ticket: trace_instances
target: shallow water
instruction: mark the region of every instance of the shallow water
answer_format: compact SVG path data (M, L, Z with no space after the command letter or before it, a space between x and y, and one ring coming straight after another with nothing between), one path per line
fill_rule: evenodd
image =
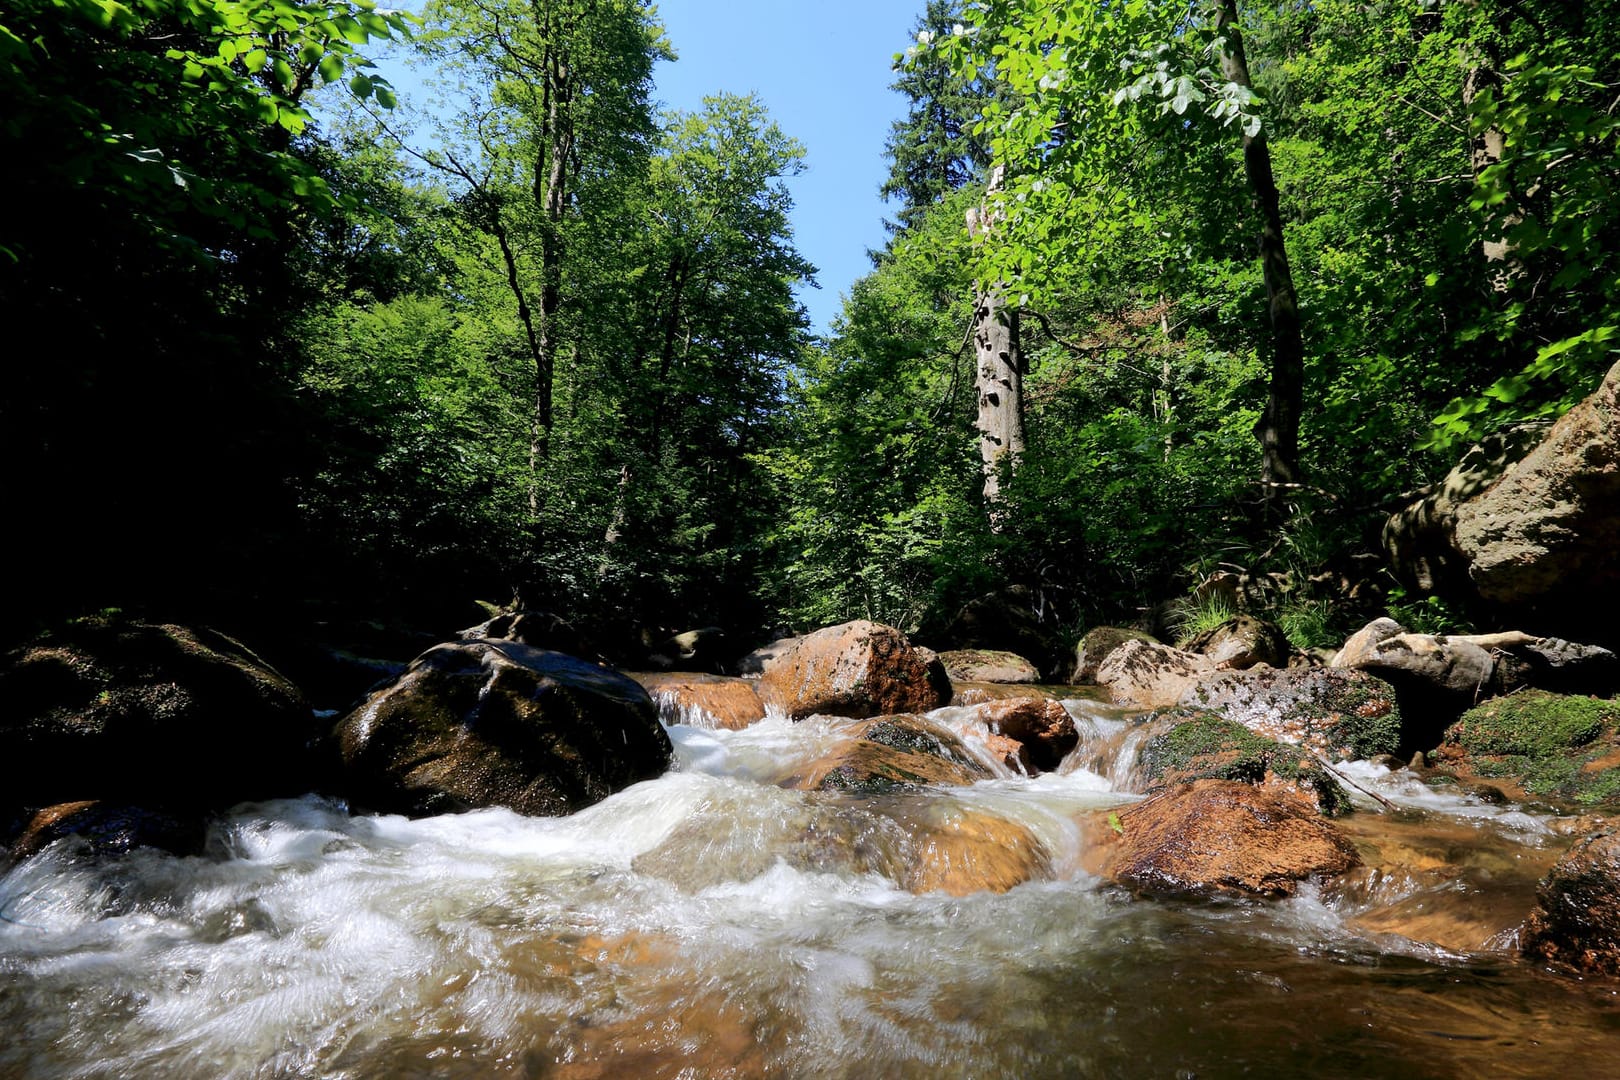
M1394 852L1408 869L1271 904L1139 901L1082 871L1080 816L1133 799L1113 791L1112 763L1082 767L1085 744L1059 773L1026 779L1004 769L975 787L857 802L768 783L837 741L837 722L770 720L738 733L675 726L678 768L568 819L528 819L498 809L422 820L349 816L341 805L314 798L243 807L215 825L206 855L187 859L146 851L96 866L76 860L69 840L0 878L0 1077L222 1076L897 1077L1523 1077L1620 1075L1620 1001L1615 988L1548 976L1495 947L1400 935L1402 905L1492 926L1494 897L1514 909L1562 844L1543 819L1427 787L1367 764L1346 771L1400 807L1390 815L1365 796L1357 842ZM1044 849L1039 878L1000 894L915 894L902 888L927 828L966 817L1014 822ZM1092 714L1091 742L1118 738L1114 716Z

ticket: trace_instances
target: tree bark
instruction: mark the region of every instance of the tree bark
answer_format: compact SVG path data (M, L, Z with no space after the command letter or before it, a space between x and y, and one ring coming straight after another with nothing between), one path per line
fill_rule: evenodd
M1299 431L1303 405L1304 353L1297 297L1287 256L1277 190L1264 130L1252 136L1245 134L1242 143L1245 171L1262 224L1259 247L1271 329L1271 359L1270 388L1267 403L1254 429L1263 451L1261 478L1268 506L1276 511L1288 487L1300 482ZM1247 89L1251 84L1238 18L1236 0L1217 0L1215 27L1226 38L1221 60L1223 77Z
M1022 381L1025 365L1020 344L1018 310L1006 304L999 285L986 286L975 298L972 337L975 350L978 405L976 421L983 472L983 495L992 530L999 532L1005 523L1005 509L1002 503L1001 482L1003 471L1014 471L1025 448ZM993 222L986 208L968 211L969 233L979 238L988 235ZM987 194L993 193L1000 184L1001 170L993 171Z

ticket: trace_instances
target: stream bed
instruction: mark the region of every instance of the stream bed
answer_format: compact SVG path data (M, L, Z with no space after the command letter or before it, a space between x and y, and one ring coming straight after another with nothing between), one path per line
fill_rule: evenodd
M538 819L496 809L424 819L350 815L342 804L317 797L241 806L214 824L204 856L179 857L148 850L96 863L62 841L0 877L0 1077L1202 1077L1620 1077L1620 986L1554 976L1515 958L1511 926L1530 909L1535 882L1568 843L1544 818L1440 791L1363 762L1348 777L1394 804L1390 811L1367 797L1345 828L1381 868L1277 902L1140 900L1086 872L1082 819L1132 801L1096 750L1124 724L1086 702L1067 703L1088 738L1058 772L1031 779L1007 771L965 789L930 789L867 800L779 788L769 781L836 739L836 722L768 720L736 733L675 724L676 768L567 819ZM903 887L927 826L1008 821L1043 849L1038 876L1005 892L914 892Z

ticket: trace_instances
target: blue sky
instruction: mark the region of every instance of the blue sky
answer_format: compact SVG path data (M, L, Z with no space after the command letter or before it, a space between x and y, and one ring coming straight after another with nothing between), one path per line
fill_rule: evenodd
M801 293L815 329L824 333L852 282L872 269L866 252L884 243L883 218L896 212L877 195L888 168L881 154L891 125L905 110L904 98L890 90L892 57L911 43L910 28L925 7L922 0L665 0L657 8L679 60L657 66L656 95L668 108L696 109L706 93L756 93L783 131L807 146L807 171L789 183L796 202L794 224L797 247L819 270L820 289Z

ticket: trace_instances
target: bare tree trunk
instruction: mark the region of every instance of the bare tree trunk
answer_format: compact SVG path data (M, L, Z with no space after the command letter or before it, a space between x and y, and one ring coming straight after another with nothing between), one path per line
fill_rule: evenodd
M1245 170L1262 224L1259 248L1272 332L1270 389L1266 406L1254 429L1263 451L1261 478L1268 506L1278 510L1286 487L1300 482L1299 431L1303 403L1304 357L1298 302L1285 247L1279 200L1264 130L1252 136L1245 134L1242 141ZM1251 84L1242 38L1238 25L1236 0L1217 0L1215 26L1225 37L1221 71L1228 81L1250 88Z
M1025 448L1022 381L1025 366L1019 339L1019 317L1017 309L1006 304L998 286L988 286L975 297L972 337L976 358L976 386L978 393L977 426L984 478L983 494L992 530L999 532L1005 523L1005 509L1001 504L1001 471L1014 469ZM969 211L967 224L971 235L986 236L994 223L985 208ZM993 171L987 194L996 190L1002 176L999 168Z

